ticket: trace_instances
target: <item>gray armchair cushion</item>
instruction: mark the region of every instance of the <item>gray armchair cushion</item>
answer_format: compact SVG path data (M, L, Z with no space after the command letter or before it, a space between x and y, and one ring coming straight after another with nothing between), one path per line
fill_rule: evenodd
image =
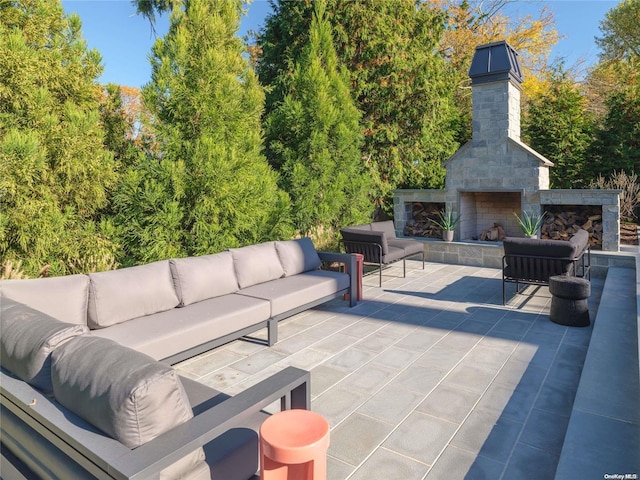
M5 297L0 297L1 308L0 313L0 362L3 367L24 381L38 388L48 392L52 392L51 369L51 353L56 349L72 338L89 332L88 326L61 322L39 311Z
M56 350L52 356L52 375L54 396L58 402L95 427L130 448L136 448L194 417L186 393L175 370L145 355L106 339L88 335L76 338ZM164 471L160 478L182 478L188 474L197 476L208 470L204 461L203 449L198 449Z
M349 253L365 253L364 251L359 251L358 245L349 245L348 242L366 243L373 244L379 244L382 248L382 255L386 255L388 251L388 246L387 237L385 233L381 231L370 231L355 229L352 227L348 227L341 229L341 234L345 244L346 251ZM368 259L366 253L365 255L365 261L380 261L377 259Z
M180 307L204 300L232 293L238 291L238 285L234 269L232 252L223 252L218 254L175 259L170 260L171 271L176 291L180 300Z
M89 280L88 275L71 275L67 276L33 279L0 280L0 290L5 296L43 312L62 322L85 325L87 324L87 311Z
M576 257L582 255L587 248L589 243L589 232L583 229L579 229L569 240L570 243L575 246Z
M168 310L177 306L179 301L174 287L168 260L117 270L89 274L90 281L88 319L88 324L91 329L99 329L139 317Z
M234 249L230 249L233 256L234 264L236 275L240 289L272 280L283 277L285 273L276 250L275 242L268 242L260 244L248 246Z
M283 267L285 277L309 271L315 270L321 266L321 261L315 248L310 238L304 238L287 241L278 241L275 243L277 252Z
M371 231L381 231L385 233L387 240L396 238L394 223L391 219L386 221L382 221L376 222L371 223Z

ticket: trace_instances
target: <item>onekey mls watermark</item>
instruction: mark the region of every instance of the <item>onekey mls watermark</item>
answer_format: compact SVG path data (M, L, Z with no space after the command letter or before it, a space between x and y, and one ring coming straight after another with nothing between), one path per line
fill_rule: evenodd
M634 473L626 473L624 474L604 474L603 478L606 480L638 480L638 474Z

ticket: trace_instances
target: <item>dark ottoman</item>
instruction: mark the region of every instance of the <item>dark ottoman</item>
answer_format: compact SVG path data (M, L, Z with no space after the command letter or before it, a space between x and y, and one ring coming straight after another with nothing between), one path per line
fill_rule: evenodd
M587 300L590 295L590 282L586 279L568 276L553 276L549 278L549 290L552 295L550 314L550 320L561 325L582 327L590 325L589 313Z

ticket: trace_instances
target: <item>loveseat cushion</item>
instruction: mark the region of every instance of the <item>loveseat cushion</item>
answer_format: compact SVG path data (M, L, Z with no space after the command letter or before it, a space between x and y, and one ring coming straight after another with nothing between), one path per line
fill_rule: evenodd
M51 371L51 353L57 348L74 337L89 332L88 326L61 322L46 314L8 298L0 296L0 353L0 362L3 367L24 381L46 392L52 392Z
M277 252L283 268L285 277L309 271L315 270L321 266L321 261L315 248L310 238L306 237L298 239L286 241L276 241L275 243Z
M8 280L0 280L0 290L5 296L45 313L62 322L85 325L87 324L87 312L89 279L88 275L77 275L32 279Z
M396 238L395 228L393 220L389 220L385 221L380 221L371 223L371 231L379 231L384 232L387 239L388 240Z
M579 256L587 249L589 242L589 234L587 230L579 229L569 240L570 243L575 246L575 251L577 256Z
M340 230L342 237L345 242L345 248L348 253L361 253L365 254L365 261L379 262L379 252L375 253L372 258L367 258L372 256L366 254L370 251L375 252L377 251L370 249L357 245L349 245L349 242L353 242L369 244L377 244L381 246L382 254L384 257L388 252L388 248L387 235L382 231L374 231L351 227L347 227Z
M179 300L174 287L170 269L169 262L165 260L139 266L115 270L89 274L90 281L88 315L88 324L91 329L103 328L139 317L172 309L178 305Z
M106 339L88 335L76 338L57 349L52 356L52 375L54 396L59 403L109 436L130 448L136 448L194 417L185 391L175 370L145 355ZM204 459L204 452L199 448L163 471L160 478L182 478L195 472L208 472Z
M285 273L276 250L275 242L267 242L261 244L248 246L240 248L229 249L233 256L234 266L238 283L240 289L272 280L283 277Z
M200 301L236 292L238 288L233 262L232 252L222 252L217 254L191 257L170 260L171 271L176 291L180 300L179 306L185 306Z

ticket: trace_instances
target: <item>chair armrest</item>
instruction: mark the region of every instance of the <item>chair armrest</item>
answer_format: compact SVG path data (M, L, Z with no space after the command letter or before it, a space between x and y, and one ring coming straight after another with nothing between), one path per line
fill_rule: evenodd
M115 478L130 479L156 478L160 471L237 425L247 418L279 399L283 408L310 408L310 373L294 367L289 367L249 388L201 413L185 423L180 425L133 450L119 459L117 467L119 475Z

